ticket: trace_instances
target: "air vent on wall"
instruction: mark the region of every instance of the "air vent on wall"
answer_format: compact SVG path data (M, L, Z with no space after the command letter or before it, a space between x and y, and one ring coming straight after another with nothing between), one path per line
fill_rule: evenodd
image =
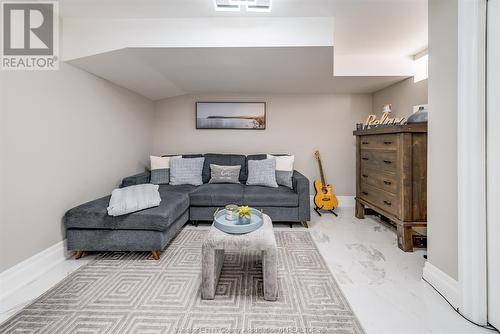
M214 0L216 11L241 11L243 7L248 12L271 12L271 0Z

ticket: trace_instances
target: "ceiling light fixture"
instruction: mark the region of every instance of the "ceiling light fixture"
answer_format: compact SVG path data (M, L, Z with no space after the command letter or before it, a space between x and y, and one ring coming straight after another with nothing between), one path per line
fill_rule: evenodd
M271 12L272 6L272 0L256 0L254 4L247 4L246 7L246 11L251 12Z
M229 3L235 5L254 5L256 4L256 0L229 0Z
M271 12L271 0L214 0L215 7L216 11L230 11L234 12L239 11L243 8L248 12Z
M236 12L239 12L240 10L240 5L238 4L232 4L230 0L214 0L215 7L216 11Z

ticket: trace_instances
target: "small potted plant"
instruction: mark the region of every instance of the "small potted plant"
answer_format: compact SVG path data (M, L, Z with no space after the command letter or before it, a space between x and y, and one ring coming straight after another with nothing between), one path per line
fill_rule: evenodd
M247 206L240 206L237 211L238 218L238 222L241 226L242 225L250 224L251 220L251 209Z

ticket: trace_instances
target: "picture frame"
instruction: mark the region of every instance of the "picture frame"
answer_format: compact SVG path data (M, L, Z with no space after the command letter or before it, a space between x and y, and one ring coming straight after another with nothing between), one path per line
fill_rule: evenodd
M198 101L195 106L195 115L196 129L218 129L241 130L266 130L267 102L210 102Z

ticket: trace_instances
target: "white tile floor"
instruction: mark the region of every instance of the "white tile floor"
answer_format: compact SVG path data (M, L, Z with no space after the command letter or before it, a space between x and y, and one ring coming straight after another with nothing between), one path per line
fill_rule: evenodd
M458 315L428 284L421 280L425 252L421 250L410 253L402 252L397 246L396 233L372 218L361 220L354 218L354 208L345 208L340 210L338 219L326 214L320 218L314 217L310 225L311 234L340 286L367 333L396 333L401 334L426 333L493 333L469 323Z
M421 279L425 251L405 253L397 249L395 232L371 218L360 220L354 218L354 208L338 209L339 218L326 214L320 218L313 212L309 230L323 256L364 328L368 334L390 334L467 333L493 333L472 325L455 313L445 301ZM72 272L92 260L93 256L87 256L79 260L68 260L54 267L0 302L0 323L4 321ZM290 227L277 225L279 229Z

